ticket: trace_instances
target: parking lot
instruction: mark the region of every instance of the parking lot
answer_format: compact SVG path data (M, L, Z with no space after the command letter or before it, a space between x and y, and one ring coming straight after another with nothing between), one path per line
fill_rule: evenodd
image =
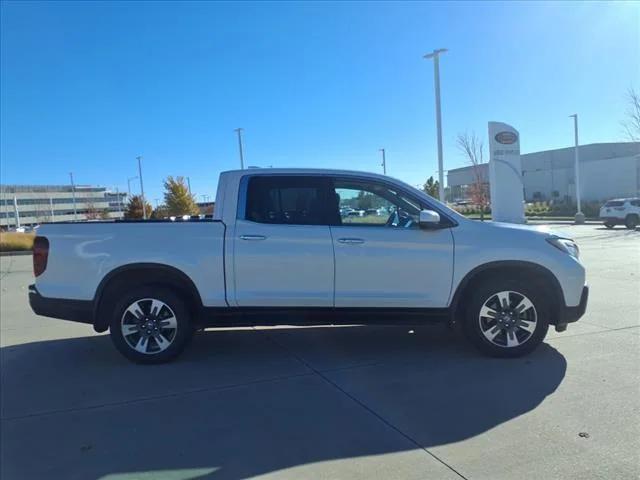
M34 316L27 303L27 285L33 282L30 256L1 257L1 479L237 479L251 477L271 478L378 479L403 478L456 479L631 479L640 477L640 232L617 228L611 231L597 225L557 227L578 240L592 293L586 315L564 333L549 332L546 342L530 356L512 361L480 357L457 333L440 324L421 327L340 327L210 330L197 334L189 350L175 363L158 366L137 366L117 354L107 335L94 333L90 326Z

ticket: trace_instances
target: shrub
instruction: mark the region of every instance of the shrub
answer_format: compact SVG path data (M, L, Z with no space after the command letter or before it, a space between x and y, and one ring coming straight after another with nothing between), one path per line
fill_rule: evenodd
M0 235L0 251L22 251L31 250L33 247L33 243L35 235L31 233L3 232Z

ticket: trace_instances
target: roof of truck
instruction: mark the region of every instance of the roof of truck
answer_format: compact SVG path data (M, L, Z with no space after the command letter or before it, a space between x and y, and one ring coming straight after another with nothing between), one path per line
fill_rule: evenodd
M329 169L301 168L270 168L250 167L243 170L236 169L222 172L223 175L231 174L236 175L262 175L285 174L300 174L333 175L362 175L373 176L381 178L394 178L377 173L372 172L351 170Z

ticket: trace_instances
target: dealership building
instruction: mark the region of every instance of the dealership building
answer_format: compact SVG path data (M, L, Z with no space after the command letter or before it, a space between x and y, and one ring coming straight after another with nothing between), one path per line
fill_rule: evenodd
M581 200L586 201L604 201L612 198L640 196L640 142L623 142L619 143L599 143L579 146L580 184ZM525 200L530 202L555 200L553 201L575 202L575 147L564 148L525 154L521 155L522 176ZM470 187L476 177L473 166L448 170L447 181L450 201L469 200ZM478 165L478 175L484 182L489 183L488 163Z
M4 229L20 226L30 226L45 222L60 221L83 221L99 218L122 218L127 194L108 191L105 187L60 185L0 185L0 227Z

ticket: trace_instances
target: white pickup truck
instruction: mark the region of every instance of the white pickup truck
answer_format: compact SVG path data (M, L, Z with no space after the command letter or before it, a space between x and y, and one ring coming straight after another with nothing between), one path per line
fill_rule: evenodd
M472 343L486 354L507 357L523 355L542 343L550 324L560 332L585 313L588 291L577 245L573 241L533 227L468 220L431 197L397 180L377 174L347 171L294 169L250 169L220 174L214 218L183 221L130 221L44 224L35 241L33 258L36 281L29 291L30 305L36 314L92 324L98 333L109 329L116 348L129 359L141 363L160 363L174 358L184 349L195 330L217 326L332 324L351 323L421 324L436 319L461 324Z

